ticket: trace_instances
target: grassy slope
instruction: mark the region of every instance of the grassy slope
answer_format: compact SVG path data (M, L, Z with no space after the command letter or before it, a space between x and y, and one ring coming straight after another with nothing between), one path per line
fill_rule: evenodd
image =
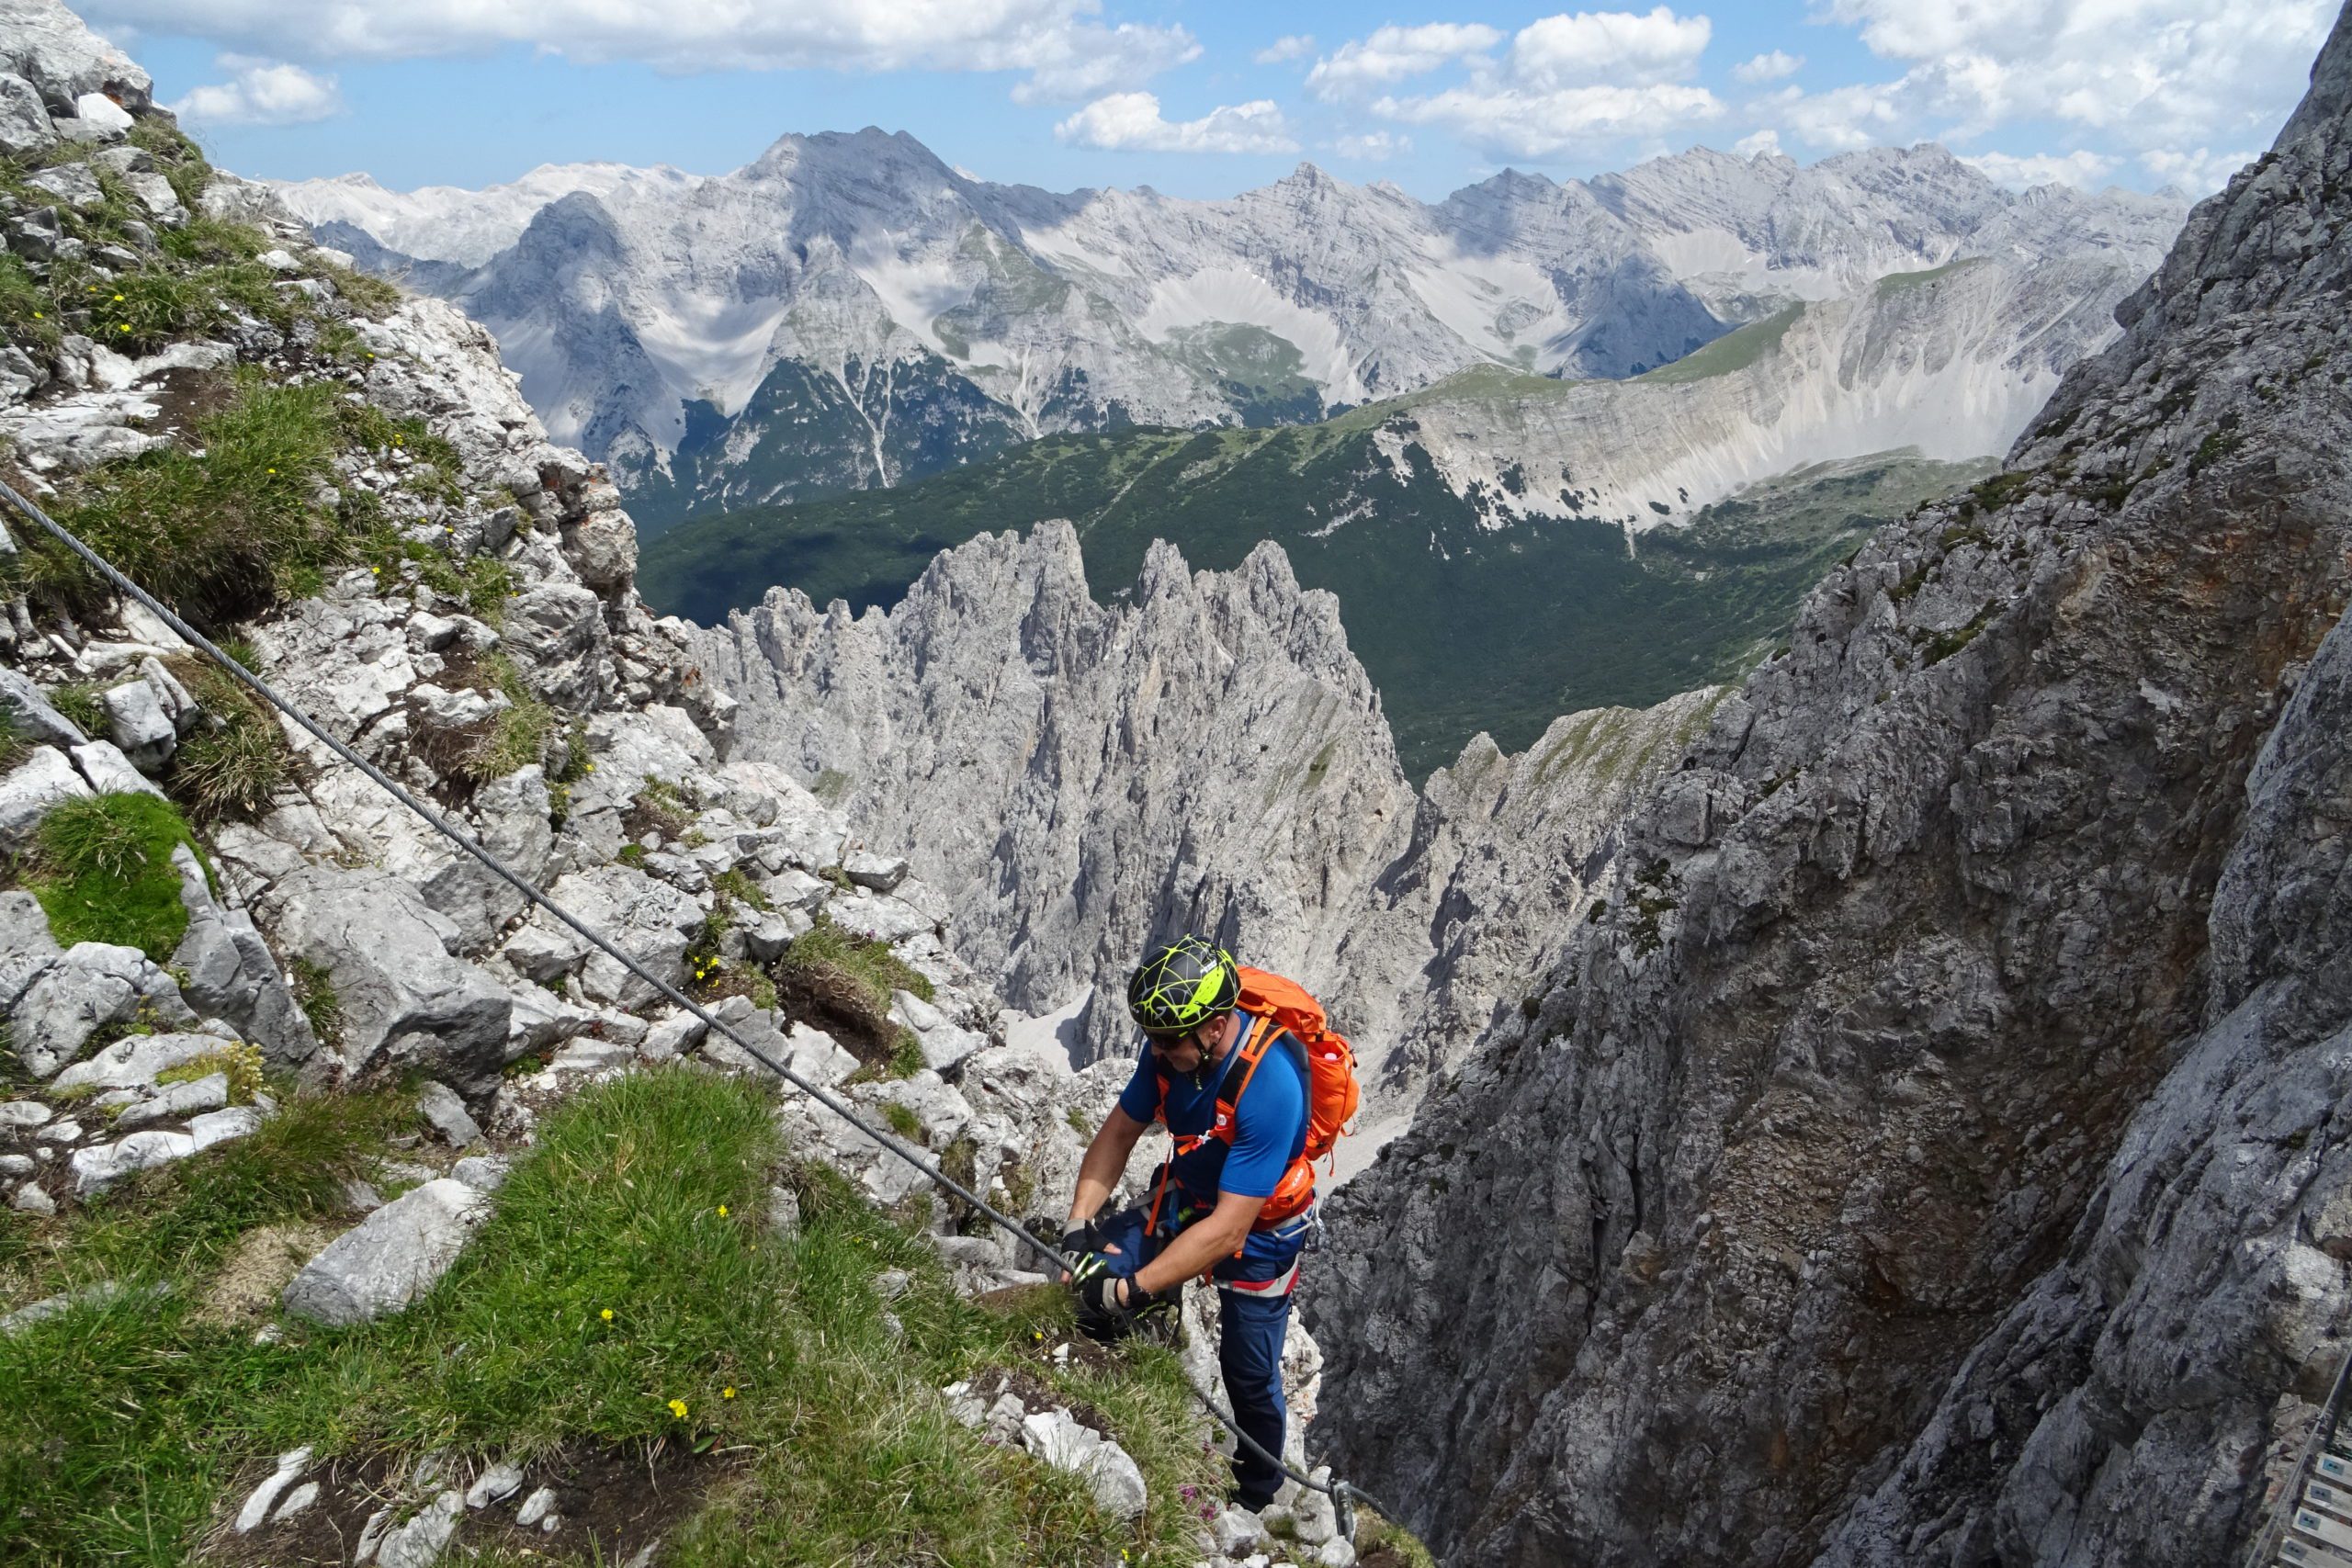
M1047 438L996 460L905 489L688 521L647 550L639 585L654 606L712 624L780 583L862 607L894 604L935 553L978 535L1067 516L1080 526L1091 586L1104 598L1130 586L1153 537L1175 539L1195 568L1230 569L1263 538L1283 544L1302 583L1337 592L1352 646L1379 687L1408 771L1417 778L1450 761L1482 728L1511 750L1531 743L1558 713L1603 705L1641 705L1738 671L1778 638L1804 592L1878 523L1987 473L1989 467L1893 457L1828 465L1765 484L1704 511L1688 527L1645 534L1633 555L1614 525L1570 520L1521 522L1497 533L1481 528L1475 506L1450 492L1414 447L1412 481L1401 484L1371 452L1368 434L1342 419L1325 426L1275 431L1150 432ZM1353 497L1363 512L1332 528L1334 497Z
M583 1437L620 1445L751 1445L755 1456L665 1553L664 1562L700 1564L952 1562L959 1564L1191 1561L1178 1485L1207 1479L1172 1357L1141 1345L1101 1371L1055 1369L1033 1352L1069 1332L1059 1292L995 1314L957 1298L928 1247L820 1170L801 1173L805 1228L788 1242L764 1228L764 1195L778 1152L761 1087L679 1067L590 1089L543 1123L542 1138L499 1194L495 1213L440 1287L400 1316L341 1332L287 1319L282 1345L254 1345L250 1323L218 1322L205 1306L209 1280L240 1236L263 1224L330 1214L340 1179L363 1172L401 1120L393 1098L299 1100L254 1138L137 1179L55 1228L0 1218L0 1281L9 1303L106 1278L132 1290L0 1339L0 1382L17 1402L0 1436L0 1559L38 1563L179 1562L265 1456L307 1442L330 1454L529 1451ZM1019 1363L1107 1416L1152 1483L1154 1506L1134 1531L1099 1514L1080 1483L985 1443L946 1417L935 1389L974 1369ZM872 1279L895 1266L916 1279L893 1307L904 1337L886 1327Z

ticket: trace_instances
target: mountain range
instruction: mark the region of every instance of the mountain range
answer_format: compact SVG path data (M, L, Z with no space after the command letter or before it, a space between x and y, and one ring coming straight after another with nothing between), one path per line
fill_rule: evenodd
M1748 323L1778 323L1811 353L1808 387L1728 414L1768 450L1722 474L1663 453L1632 478L1668 493L1635 495L1612 475L1539 486L1538 509L1648 517L1651 500L1680 510L1778 468L1917 442L1933 457L1974 457L2004 446L2073 358L2105 339L2108 309L2159 259L2186 210L2178 197L2049 186L2011 194L1936 145L1847 152L1813 165L1698 149L1592 179L1562 182L1510 170L1430 205L1386 183L1357 187L1312 167L1227 201L1179 200L1146 188L1053 192L969 178L908 135L868 130L783 137L744 168L713 177L597 164L543 168L507 186L390 193L362 175L280 186L288 203L364 266L453 300L491 327L550 432L607 462L650 532L681 515L906 482L1060 431L1308 423L1471 374L1477 390L1524 389L1535 426L1573 427L1609 400L1569 385L1655 373ZM1911 301L1911 342L1893 378L1872 375L1859 400L1836 396L1879 348L1884 280L1962 263L1946 287ZM1875 446L1774 440L1827 420ZM1451 486L1464 492L1477 463L1439 457Z

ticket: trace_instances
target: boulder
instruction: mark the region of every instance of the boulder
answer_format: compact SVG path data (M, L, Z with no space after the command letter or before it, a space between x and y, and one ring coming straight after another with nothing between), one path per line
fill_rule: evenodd
M83 743L87 738L49 703L38 684L14 669L0 668L0 704L9 710L19 736L30 742L70 748Z
M432 1287L455 1261L469 1236L490 1212L487 1195L459 1181L445 1178L428 1182L377 1210L322 1250L287 1285L282 1300L288 1311L334 1326L345 1326L400 1311Z
M454 1148L462 1149L481 1141L483 1135L481 1128L469 1112L462 1100L448 1086L429 1079L421 1089L418 1098L418 1111L441 1137Z
M474 837L487 849L527 880L537 881L545 874L553 840L544 770L534 764L482 785L473 798ZM458 927L458 953L472 954L487 950L528 905L524 895L471 855L453 851L440 867L418 884L426 904Z
M86 1060L66 1067L56 1076L52 1087L59 1090L89 1089L153 1090L160 1074L220 1048L226 1042L219 1034L198 1032L129 1036L102 1049Z
M28 81L38 90L44 104L54 113L76 112L77 101L87 95L105 94L117 110L142 111L152 105L152 78L121 51L100 38L62 4L12 4L6 8L6 27L0 34L0 65Z
M860 851L844 855L841 863L842 871L853 883L878 893L891 893L908 876L910 864L904 857L886 856Z
M1139 1468L1123 1448L1080 1423L1066 1409L1028 1414L1021 1423L1022 1442L1029 1453L1050 1465L1082 1476L1101 1506L1114 1517L1129 1520L1141 1517L1149 1498Z
M54 143L58 138L37 89L20 75L0 73L0 153L17 156L37 152Z
M189 926L171 958L174 969L184 977L180 990L189 1004L207 1017L223 1020L261 1049L269 1066L298 1070L315 1059L319 1042L311 1026L247 911L221 907L214 898L198 863L186 846L175 847L172 860L181 877L181 898L189 914Z
M108 740L95 740L70 747L70 755L75 766L97 794L146 794L162 799L164 793L151 779L145 777L120 749Z
M451 1178L485 1194L495 1192L503 1185L510 1171L510 1161L499 1156L471 1156L456 1161L451 1169Z
M185 1158L197 1152L198 1144L190 1133L152 1130L132 1133L116 1143L85 1147L73 1152L70 1164L75 1195L87 1197L131 1173Z
M596 511L577 524L562 528L562 550L585 585L591 589L609 596L631 585L638 562L636 528L626 513L618 511Z
M88 797L95 793L62 751L45 745L35 750L0 782L0 845L12 844L23 839L48 810L65 800Z
M102 699L107 714L109 737L136 767L150 772L159 769L170 759L178 742L177 728L151 683L142 679L123 683L105 691Z
M341 1066L351 1075L407 1055L468 1091L492 1089L505 1056L513 1004L506 992L481 970L449 955L443 933L456 934L448 922L430 910L410 885L386 873L310 864L288 875L272 888L280 942L288 951L325 969L342 1010Z
M683 976L681 967L691 936L702 928L704 908L687 895L629 866L616 863L563 876L550 891L550 896L571 914L652 972L674 984ZM585 941L542 910L534 910L531 922L571 951L585 955L580 976L584 993L594 1000L635 1010L655 999L659 992L606 953L589 948Z
M200 1151L217 1144L250 1135L259 1129L263 1112L256 1106L232 1106L196 1116L189 1121L187 1130L193 1140L196 1151Z
M13 1009L27 988L60 957L60 950L51 934L45 913L35 896L28 892L13 891L0 894L0 1013Z
M114 1123L119 1129L134 1129L157 1121L175 1121L227 1106L229 1083L224 1073L216 1073L170 1085L153 1097L130 1105L120 1111Z
M85 164L69 163L44 169L26 179L26 185L45 193L64 205L80 209L93 209L103 203L104 194L95 174ZM73 122L68 121L57 128L62 131L70 131Z
M80 1056L91 1035L104 1026L132 1021L143 1007L164 1021L194 1021L173 980L136 947L85 942L65 952L28 985L9 1016L17 1055L36 1077L49 1078Z

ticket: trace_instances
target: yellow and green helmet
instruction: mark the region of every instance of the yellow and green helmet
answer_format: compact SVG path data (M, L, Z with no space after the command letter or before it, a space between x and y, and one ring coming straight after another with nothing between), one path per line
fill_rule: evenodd
M1235 1009L1240 987L1236 964L1230 954L1197 935L1188 934L1172 943L1152 950L1130 978L1127 996L1130 1011L1137 1024L1147 1032L1162 1033L1190 1029Z

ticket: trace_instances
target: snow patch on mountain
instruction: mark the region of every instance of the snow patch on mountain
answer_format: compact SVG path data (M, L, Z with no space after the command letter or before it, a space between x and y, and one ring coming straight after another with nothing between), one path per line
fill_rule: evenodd
M339 220L366 231L387 248L413 257L479 266L514 243L540 208L576 191L587 191L609 201L636 187L670 197L684 197L704 178L664 164L645 168L607 162L539 165L515 180L478 189L433 185L404 192L391 191L363 172L296 182L270 182L289 206L314 226Z

